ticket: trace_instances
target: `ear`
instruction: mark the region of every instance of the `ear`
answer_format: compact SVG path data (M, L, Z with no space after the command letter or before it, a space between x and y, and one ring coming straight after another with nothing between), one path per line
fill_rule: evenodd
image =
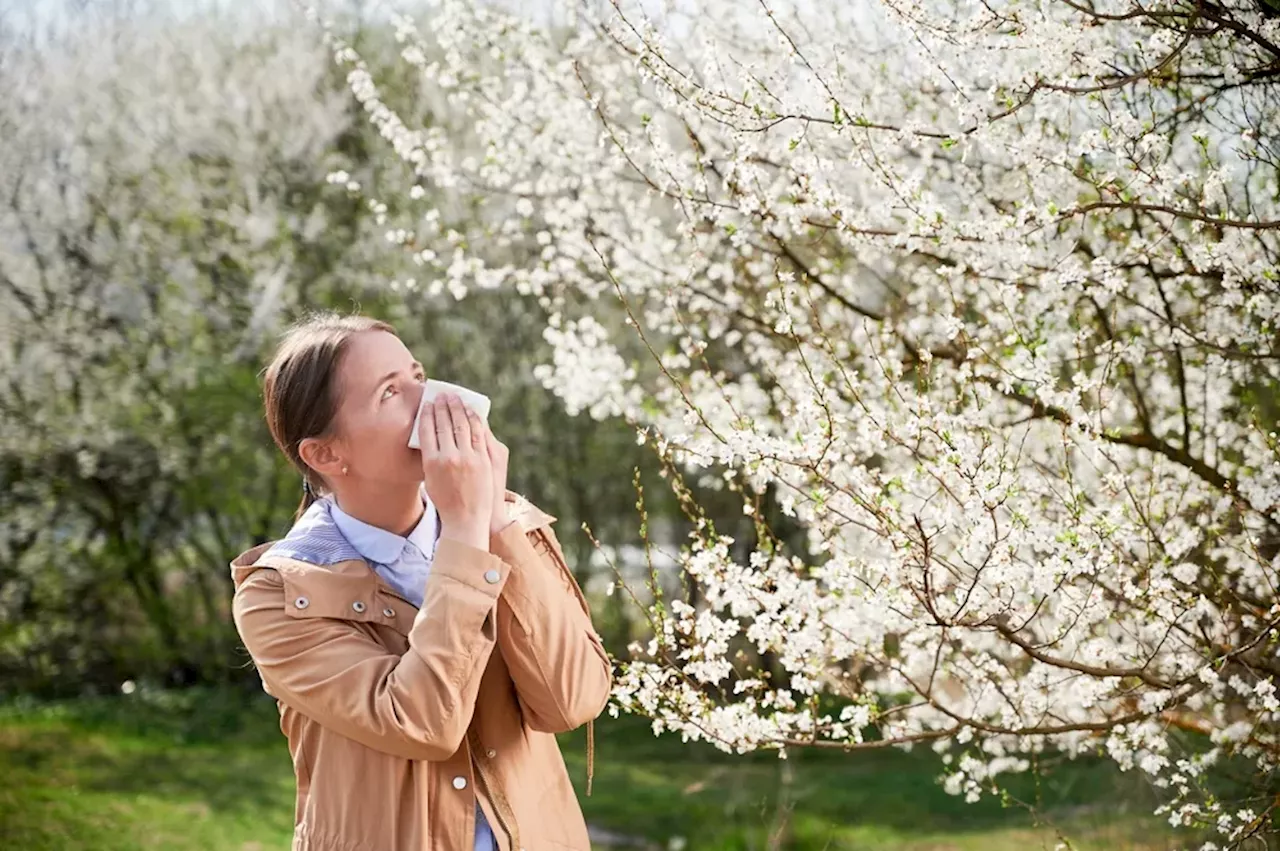
M344 463L337 451L333 441L322 438L311 437L303 440L299 445L299 455L306 464L326 481L333 481L341 476Z

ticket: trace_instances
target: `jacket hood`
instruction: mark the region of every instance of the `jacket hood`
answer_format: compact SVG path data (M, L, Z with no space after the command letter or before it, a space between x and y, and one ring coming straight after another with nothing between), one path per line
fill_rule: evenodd
M231 570L233 585L237 590L249 576L261 567L255 563L271 547L274 542L269 542L250 549L235 558L231 563Z

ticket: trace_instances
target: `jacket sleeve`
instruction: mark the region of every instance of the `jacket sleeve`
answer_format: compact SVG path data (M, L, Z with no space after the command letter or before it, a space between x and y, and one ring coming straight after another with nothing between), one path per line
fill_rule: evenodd
M265 569L251 575L235 593L233 613L237 628L270 694L324 726L376 750L410 759L439 761L451 757L460 746L472 716L481 678L496 642L495 608L510 569L499 557L446 538L440 542L426 585L423 604L409 632L409 650L402 656L394 655L351 623L331 618L295 618L286 611L283 582L277 571ZM495 569L500 581L492 580Z
M535 731L557 733L575 729L600 715L611 690L611 664L601 640L593 628L587 603L565 562L562 550L549 525L528 533L515 521L491 538L490 549L510 565L511 571L499 603L498 645L513 681L526 722Z

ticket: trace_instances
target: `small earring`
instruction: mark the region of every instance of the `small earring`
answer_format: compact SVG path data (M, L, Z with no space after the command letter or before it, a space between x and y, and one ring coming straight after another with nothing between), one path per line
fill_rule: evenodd
M342 468L342 473L344 476L348 474L349 470L349 469L345 464Z

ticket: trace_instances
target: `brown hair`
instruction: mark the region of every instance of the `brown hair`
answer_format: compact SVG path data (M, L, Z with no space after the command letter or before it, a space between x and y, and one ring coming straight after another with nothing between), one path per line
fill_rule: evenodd
M395 334L394 328L387 323L370 317L325 312L310 315L298 321L287 330L265 372L263 389L266 420L273 440L303 477L303 496L295 517L299 518L317 499L316 491L324 482L301 458L298 448L304 439L323 436L329 432L338 408L338 396L335 385L340 363L352 337L364 331L384 331Z

